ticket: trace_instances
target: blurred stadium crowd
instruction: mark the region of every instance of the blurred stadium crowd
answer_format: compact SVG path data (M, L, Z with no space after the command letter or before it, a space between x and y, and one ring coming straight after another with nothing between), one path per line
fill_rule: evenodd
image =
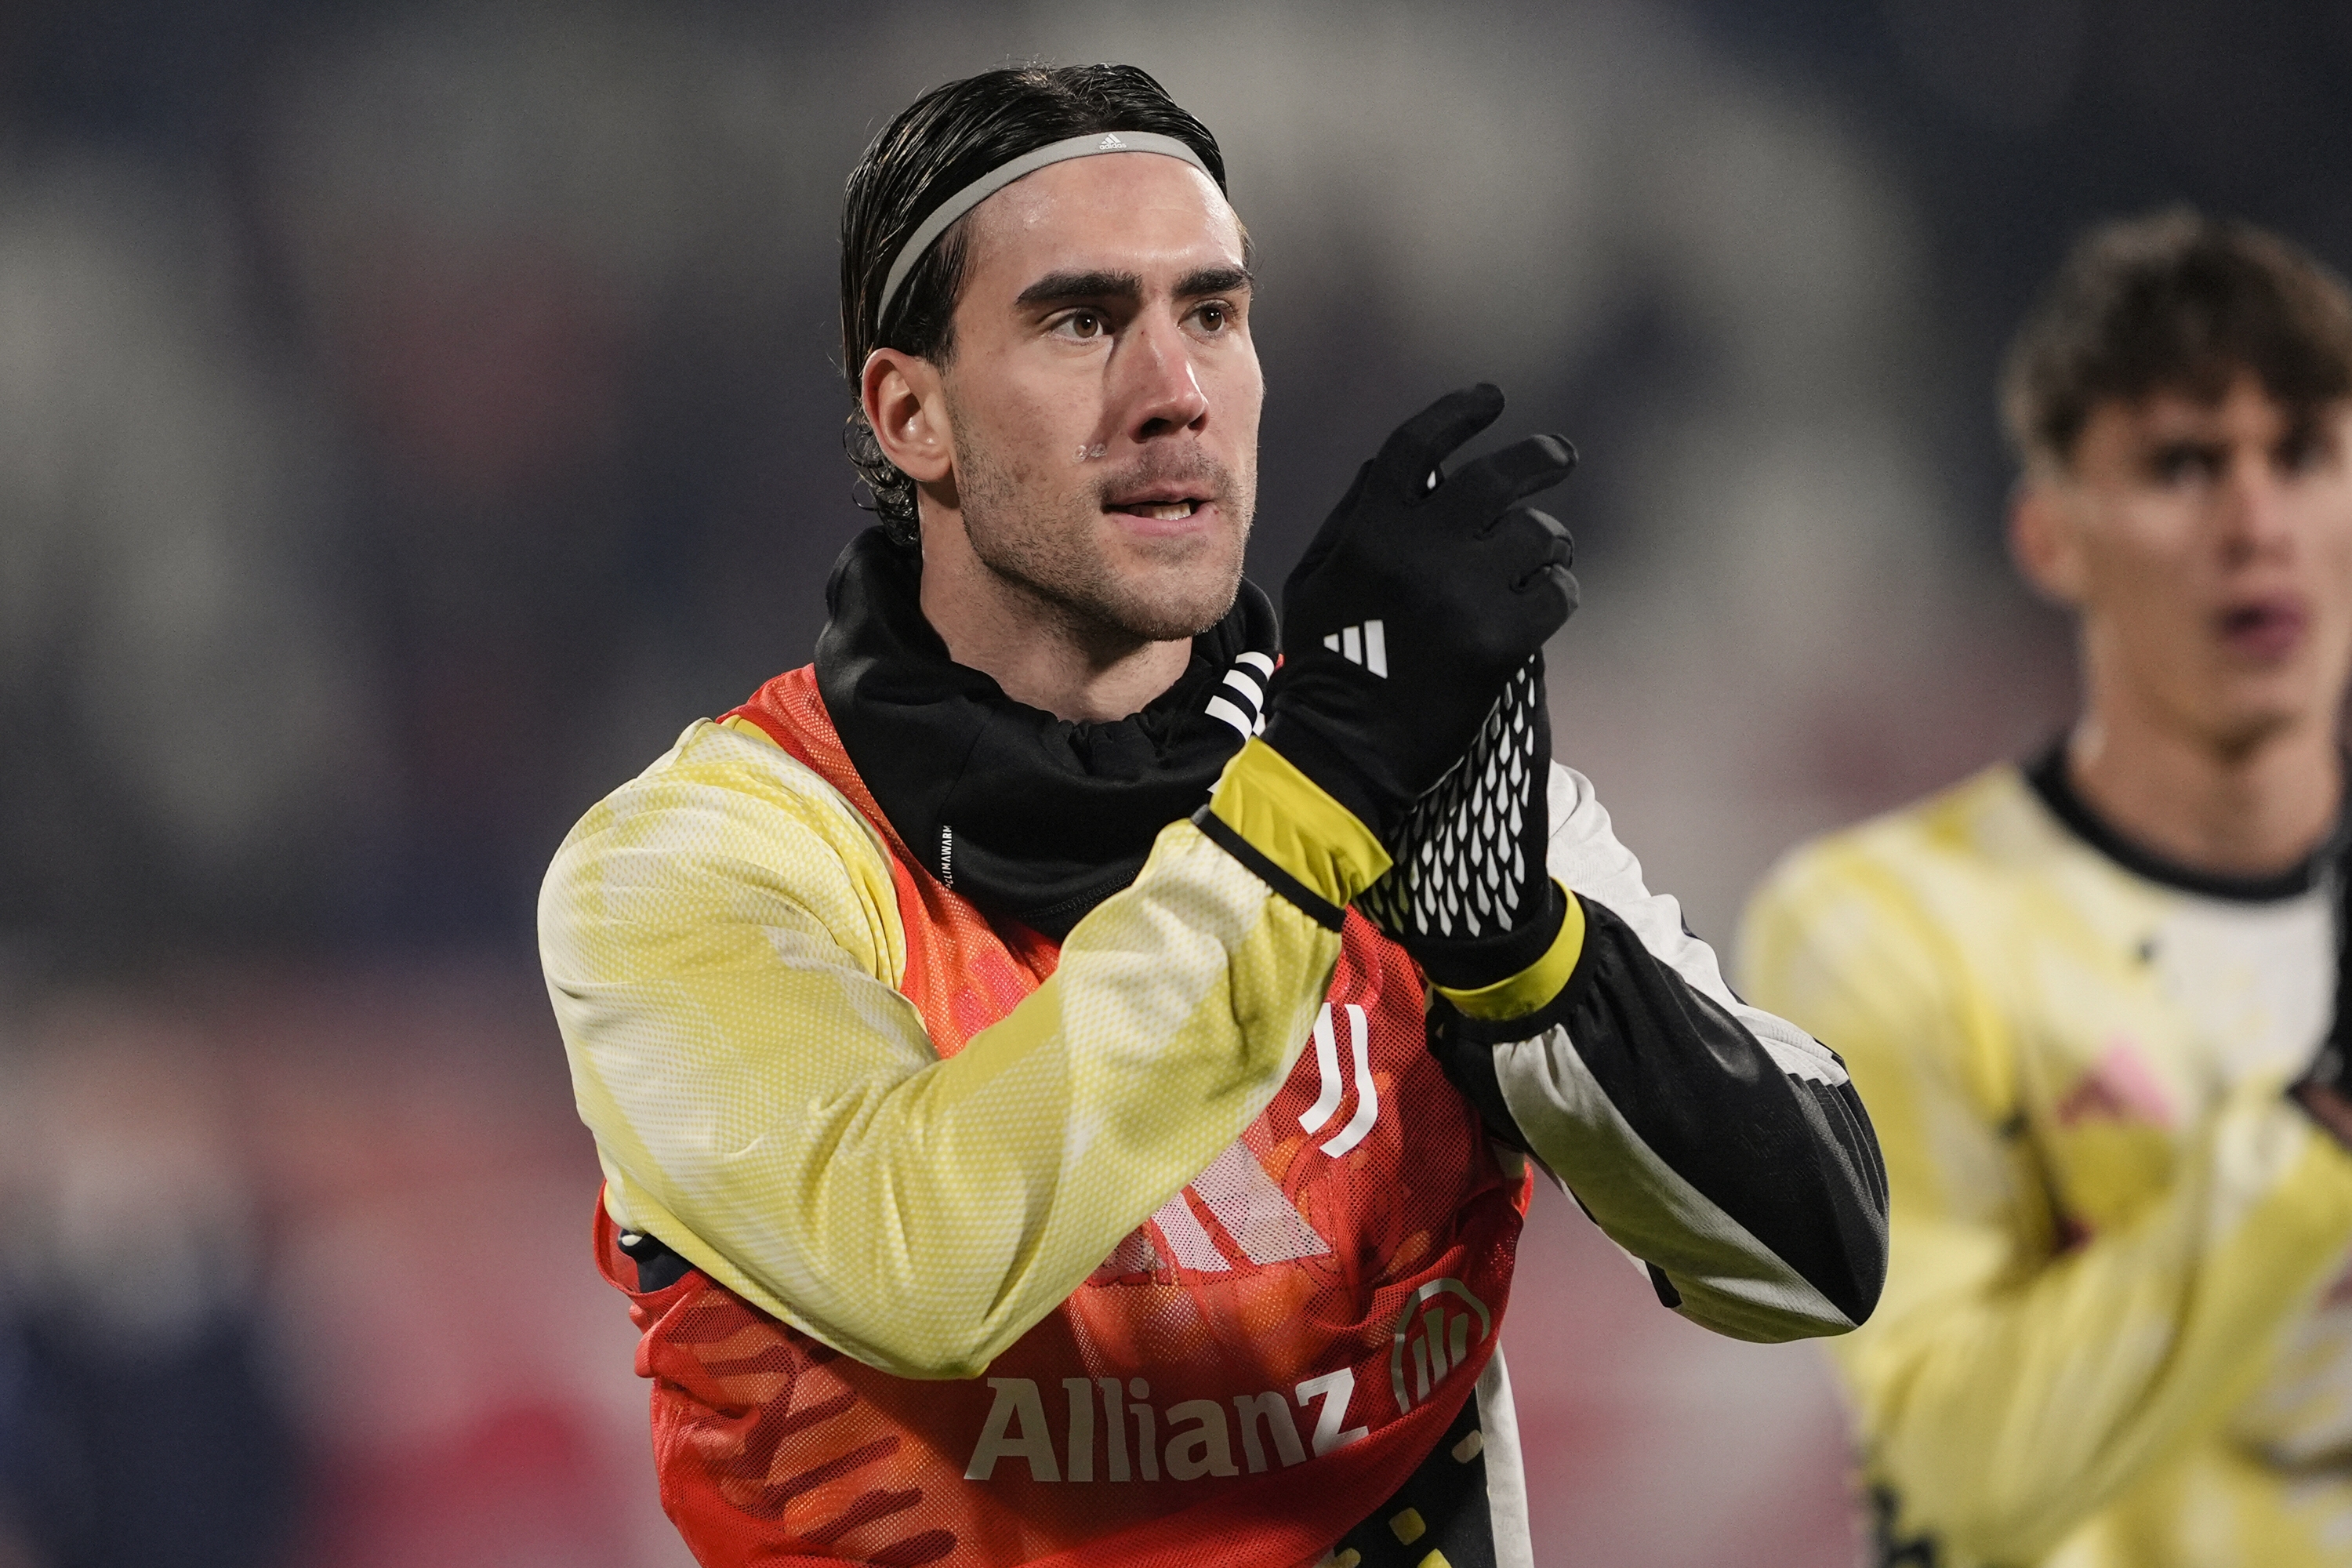
M665 1564L680 1557L654 1505L627 1322L588 1265L593 1170L535 977L530 917L540 870L572 817L701 716L809 656L830 561L861 521L842 456L834 232L841 180L866 138L923 86L1020 57L1140 63L1218 132L1263 264L1258 334L1270 381L1255 575L1276 583L1370 442L1438 389L1486 377L1513 395L1506 427L1567 430L1586 458L1559 510L1580 536L1586 607L1552 650L1556 733L1700 933L1725 940L1743 889L1786 843L2032 744L2065 712L2063 627L2011 587L1997 545L2004 483L1988 390L2000 342L2077 225L2179 198L2281 226L2341 266L2352 254L2351 22L2320 4L1932 0L1244 6L568 3L490 6L29 0L0 10L0 1564ZM1559 1562L1822 1564L1851 1558L1838 1414L1809 1352L1730 1346L1675 1321L1567 1204L1546 1201L1527 1244L1515 1353L1538 1531Z

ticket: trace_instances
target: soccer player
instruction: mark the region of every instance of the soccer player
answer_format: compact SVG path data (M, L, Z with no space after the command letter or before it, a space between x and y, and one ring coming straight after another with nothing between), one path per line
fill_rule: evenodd
M1496 1348L1528 1184L1523 1149L1549 1165L1687 1317L1759 1341L1843 1331L1867 1315L1884 1269L1883 1183L1869 1127L1835 1058L1798 1030L1736 1001L1668 899L1651 894L1583 779L1550 764L1538 650L1573 606L1567 535L1523 500L1564 478L1573 454L1544 436L1450 467L1447 455L1501 412L1492 387L1456 392L1406 423L1355 479L1284 590L1285 656L1270 604L1241 577L1263 384L1251 335L1250 251L1213 137L1139 70L1104 66L998 70L929 92L882 132L849 179L843 231L845 359L859 398L851 447L882 517L840 557L816 657L678 743L587 816L558 851L541 904L544 968L606 1179L597 1223L601 1265L633 1301L665 1504L703 1563L1483 1564L1529 1561L1507 1381Z
M2026 764L1996 766L1924 803L1797 850L1759 890L1742 936L1745 994L1801 1021L1843 1055L1885 1139L1894 1219L1891 1275L1874 1322L1833 1349L1859 1418L1883 1563L1940 1567L2352 1563L2352 1122L2341 1092L2342 710L2352 644L2352 306L2341 283L2276 237L2177 210L2095 231L2080 244L2011 351L2002 406L2023 469L2010 521L2016 561L2037 589L2072 608L2079 632L2083 709L2068 734Z

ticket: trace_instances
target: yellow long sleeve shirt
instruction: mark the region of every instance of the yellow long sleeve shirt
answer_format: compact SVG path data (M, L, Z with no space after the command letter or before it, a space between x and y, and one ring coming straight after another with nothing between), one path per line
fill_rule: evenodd
M1950 1568L2040 1563L2063 1568L2352 1563L2352 1312L2342 1287L2352 1246L2352 1158L2281 1092L2308 1061L2329 1018L2336 952L2325 877L2262 889L2200 885L2116 844L2053 786L2002 765L1919 805L1798 849L1777 868L1752 901L1741 941L1743 991L1839 1050L1879 1130L1891 1194L1890 1277L1874 1321L1830 1348L1858 1415L1883 1563Z
M576 1101L596 1137L614 1221L657 1235L695 1266L754 1304L869 1364L908 1377L972 1376L1049 1310L1139 1223L1231 1144L1286 1079L1312 1022L1340 942L1188 822L1170 826L1135 884L1079 924L1046 984L951 1058L940 1059L914 1005L895 986L908 962L887 849L846 800L763 737L739 722L692 726L668 755L592 811L560 848L541 895L541 956L570 1052ZM1218 806L1290 872L1341 903L1388 865L1371 836L1261 743L1228 769Z
M1169 825L1136 881L1077 923L1044 985L944 1058L898 984L908 962L887 848L848 800L748 724L693 724L670 752L587 814L555 855L540 902L541 954L583 1118L596 1135L610 1214L624 1229L646 1232L752 1304L869 1365L908 1377L971 1377L1050 1311L1139 1225L1233 1143L1284 1082L1311 1033L1340 941L1188 821ZM1548 1005L1502 1020L1466 1019L1455 1065L1485 1080L1480 1107L1570 1184L1612 1236L1650 1265L1669 1304L1717 1331L1764 1341L1843 1331L1869 1308L1883 1256L1875 1153L1836 1061L1800 1030L1737 1001L1670 898L1650 892L1586 780L1555 768L1549 793L1551 871L1580 899L1542 972ZM1388 868L1371 835L1261 742L1230 763L1212 799L1218 818L1312 893L1341 905Z

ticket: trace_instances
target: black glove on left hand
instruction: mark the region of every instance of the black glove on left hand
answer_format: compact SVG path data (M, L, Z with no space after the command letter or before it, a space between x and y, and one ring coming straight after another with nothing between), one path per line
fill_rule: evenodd
M1518 503L1562 480L1575 463L1573 449L1555 437L1532 437L1441 475L1440 460L1500 415L1503 396L1486 384L1447 395L1397 429L1333 510L1286 583L1282 605L1285 659L1269 684L1264 739L1390 845L1414 803L1460 759L1511 677L1565 620L1575 602L1566 532L1556 521Z
M1356 900L1359 908L1407 950L1433 983L1455 990L1475 989L1502 981L1534 965L1557 935L1565 912L1565 896L1550 879L1546 863L1549 833L1548 786L1552 756L1540 653L1517 671L1460 763L1415 804L1391 848L1393 868Z

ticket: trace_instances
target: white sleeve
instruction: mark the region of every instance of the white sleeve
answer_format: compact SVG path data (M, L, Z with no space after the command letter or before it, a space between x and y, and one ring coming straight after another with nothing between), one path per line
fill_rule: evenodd
M1697 1321L1736 1336L1766 1341L1845 1331L1867 1317L1885 1277L1885 1184L1875 1139L1836 1056L1787 1022L1740 1002L1725 983L1714 952L1685 929L1676 900L1647 889L1637 859L1616 837L1589 780L1557 764L1550 780L1549 869L1579 900L1587 929L1576 968L1556 998L1530 1016L1505 1021L1471 1018L1440 1003L1433 1007L1433 1049L1497 1132L1541 1159L1619 1245L1646 1264L1663 1301Z

